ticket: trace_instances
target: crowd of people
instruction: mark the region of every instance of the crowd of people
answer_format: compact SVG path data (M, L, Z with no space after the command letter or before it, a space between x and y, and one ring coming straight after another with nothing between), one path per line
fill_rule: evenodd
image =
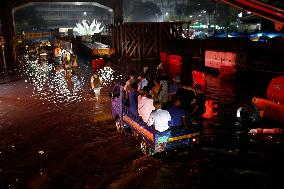
M146 68L136 77L132 71L124 87L124 96L123 103L128 106L133 114L141 116L144 122L150 126L154 126L156 131L162 132L175 127L192 125L196 125L205 111L205 97L202 91L202 86L196 85L193 89L193 80L191 72L189 68L183 67L180 74L172 78L169 78L161 63L157 68L156 73L152 73Z

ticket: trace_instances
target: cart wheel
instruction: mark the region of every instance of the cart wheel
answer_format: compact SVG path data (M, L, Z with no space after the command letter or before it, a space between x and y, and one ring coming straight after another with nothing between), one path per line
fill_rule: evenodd
M149 146L149 144L145 138L143 137L141 140L140 144L141 150L144 155L152 156L154 153L153 149Z
M115 125L116 123L117 132L122 132L123 131L123 127L122 126L120 117L116 117L116 121Z

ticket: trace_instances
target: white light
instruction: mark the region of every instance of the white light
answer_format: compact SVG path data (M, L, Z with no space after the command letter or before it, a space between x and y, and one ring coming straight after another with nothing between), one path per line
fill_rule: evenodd
M87 14L87 12L82 13L84 14L85 17Z
M99 70L98 73L98 74L101 79L103 85L105 86L111 84L114 79L114 70L113 70L109 67L104 67L104 68Z
M84 20L80 23L77 23L75 29L74 27L74 31L76 31L81 35L94 35L96 33L101 33L104 28L104 26L101 27L101 24L102 23L98 22L94 19L90 25L88 24L86 20Z
M190 15L190 18L192 18L192 15Z
M242 18L242 12L237 15L239 16L237 17Z
M243 108L244 107L241 107L237 109L237 118L241 118L241 112Z
M200 17L201 17L201 14L197 15Z
M167 12L165 13L166 17L169 13Z

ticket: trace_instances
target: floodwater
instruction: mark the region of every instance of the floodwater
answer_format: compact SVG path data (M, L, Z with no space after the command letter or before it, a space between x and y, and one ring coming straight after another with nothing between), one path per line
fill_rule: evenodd
M96 101L89 89L90 66L86 59L79 62L79 69L78 74L66 80L62 75L53 73L53 67L49 65L41 66L32 63L28 64L23 75L23 79L0 85L0 189L9 188L23 189L27 188L36 189L55 189L132 188L160 188L164 189L179 188L284 188L282 180L284 166L283 161L283 135L269 135L253 136L248 134L247 125L242 125L236 118L236 109L252 97L265 95L265 86L268 80L247 79L222 79L213 74L207 74L207 83L206 96L217 104L215 117L203 121L204 129L200 147L186 152L174 152L151 157L144 156L140 151L139 144L133 137L117 133L110 111L110 101L108 94L113 83L121 78L120 71L125 67L121 66L109 65L114 69L114 73L109 69L102 71L106 82L102 90L100 101ZM268 127L274 127L273 123L268 123Z

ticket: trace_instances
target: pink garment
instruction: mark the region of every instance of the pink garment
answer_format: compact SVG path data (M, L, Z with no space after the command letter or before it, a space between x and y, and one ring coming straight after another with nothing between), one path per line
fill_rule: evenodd
M143 97L139 96L138 99L138 114L142 117L143 121L147 123L149 118L152 111L156 109L155 108L153 105L153 101L154 103L153 99L147 98L148 97Z

